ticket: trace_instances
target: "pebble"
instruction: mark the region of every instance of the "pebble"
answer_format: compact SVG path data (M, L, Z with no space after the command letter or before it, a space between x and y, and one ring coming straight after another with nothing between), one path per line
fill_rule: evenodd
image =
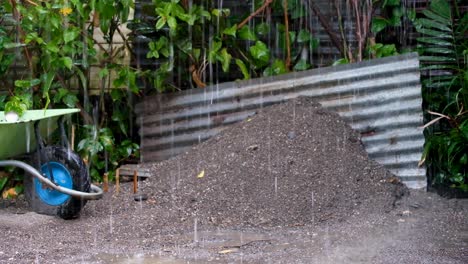
M135 201L146 201L148 198L147 194L135 194L133 197Z

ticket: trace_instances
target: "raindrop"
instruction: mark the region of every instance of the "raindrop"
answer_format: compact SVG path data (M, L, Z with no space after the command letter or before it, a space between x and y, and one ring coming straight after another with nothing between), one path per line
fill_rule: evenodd
M195 244L198 244L199 240L198 233L198 226L197 228L198 223L198 219L196 216L194 219L194 237L193 239Z
M26 150L28 154L30 152L31 130L31 126L27 125L25 126L26 130Z
M113 213L112 204L110 207L109 222L109 226L110 230L109 231L112 236L113 232Z
M314 206L314 192L312 192L311 195L311 203L312 211L311 209L312 215L312 223L316 222L315 221Z
M278 178L279 177L275 176L275 198L277 196L278 188Z

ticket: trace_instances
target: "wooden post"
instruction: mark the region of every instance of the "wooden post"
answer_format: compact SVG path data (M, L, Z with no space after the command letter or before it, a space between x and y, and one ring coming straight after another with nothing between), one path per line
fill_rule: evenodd
M119 167L116 171L115 181L116 180L115 186L115 190L117 194L119 193L120 189L120 185L119 181L120 175L120 169Z
M103 181L103 190L104 192L108 192L109 187L108 182L108 172L106 172L105 174L104 172Z
M137 177L138 175L137 170L134 170L133 179L133 190L134 194L136 194L138 190L137 183L138 185L138 181Z
M71 127L71 150L74 151L75 137L75 130L76 128L74 124Z

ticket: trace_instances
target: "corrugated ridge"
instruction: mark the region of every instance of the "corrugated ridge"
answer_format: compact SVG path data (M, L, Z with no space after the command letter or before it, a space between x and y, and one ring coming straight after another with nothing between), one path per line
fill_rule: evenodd
M418 55L413 53L354 64L323 68L272 77L220 84L201 89L189 90L173 94L148 97L136 107L140 125L140 132L142 139L142 161L159 161L189 150L192 146L217 134L229 125L245 119L254 114L263 107L301 96L309 96L315 98L326 108L337 112L355 129L362 134L362 140L370 156L406 181L411 182L412 187L425 187L425 169L417 166L423 149L424 139L422 125L422 104Z

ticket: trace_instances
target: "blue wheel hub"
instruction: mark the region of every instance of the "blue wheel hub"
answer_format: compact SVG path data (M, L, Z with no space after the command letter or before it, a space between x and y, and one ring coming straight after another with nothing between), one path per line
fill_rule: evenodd
M67 168L60 163L56 162L49 162L41 166L41 170L44 176L50 179L52 178L50 174L51 172L53 176L53 181L60 186L71 189L73 188L73 182L70 173ZM62 193L47 186L43 184L36 178L35 181L35 190L38 195L43 202L47 204L52 206L56 206L60 205L64 203L70 199L70 195Z

